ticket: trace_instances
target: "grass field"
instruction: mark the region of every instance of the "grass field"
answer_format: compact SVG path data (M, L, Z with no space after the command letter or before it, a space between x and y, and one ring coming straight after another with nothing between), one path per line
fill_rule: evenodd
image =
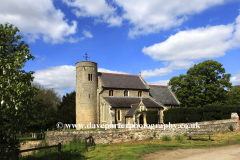
M240 132L228 132L223 134L219 133L215 133L213 138L209 141L207 137L205 138L200 138L196 137L192 140L190 140L185 136L178 136L171 138L164 138L160 140L154 140L136 141L120 143L112 144L97 145L89 148L89 152L85 152L85 148L84 143L76 139L69 143L70 144L63 145L62 150L62 159L67 160L94 159L98 160L109 159L138 159L144 154L151 153L155 152L159 150L172 150L182 148L203 148L221 146L236 144L240 144ZM23 160L28 160L33 159L37 160L44 159L57 159L57 148L52 149L48 149L40 150L36 153L30 156L26 156L19 159ZM42 144L43 147L45 144Z

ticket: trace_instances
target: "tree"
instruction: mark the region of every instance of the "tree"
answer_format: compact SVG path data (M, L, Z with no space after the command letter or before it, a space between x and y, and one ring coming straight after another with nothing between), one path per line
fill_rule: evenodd
M235 85L237 86L233 86L230 90L228 94L228 102L227 103L231 105L239 105L240 107L240 85Z
M74 91L69 94L67 92L66 96L63 96L62 101L58 107L58 121L63 123L66 124L75 124L76 122L76 92Z
M218 104L222 104L226 103L227 97L227 92L225 88L229 89L231 86L230 80L231 74L225 74L225 70L219 62L211 60L207 60L192 67L187 71L187 75L180 75L179 77L175 77L171 78L169 84L171 88L175 93L180 102L182 107L202 107L203 105L216 103Z
M0 44L1 48L0 53L0 154L9 151L14 150L18 147L19 143L18 141L13 139L12 135L16 135L20 130L22 133L26 132L26 128L34 122L34 118L32 115L36 114L37 110L33 110L34 105L36 104L33 98L37 91L37 89L30 84L33 80L33 72L25 72L24 70L20 70L25 66L26 61L35 58L29 52L29 46L25 42L20 40L24 37L18 34L19 30L16 26L13 30L13 24L4 23L6 25L0 24Z
M39 84L37 83L33 83L32 85L38 89L37 93L34 97L35 100L40 101L41 105L41 111L42 109L41 115L41 119L40 117L38 118L42 120L40 121L38 121L38 125L33 128L40 129L45 129L50 128L56 125L57 121L57 107L60 103L61 102L61 98L59 94L52 88L45 88Z

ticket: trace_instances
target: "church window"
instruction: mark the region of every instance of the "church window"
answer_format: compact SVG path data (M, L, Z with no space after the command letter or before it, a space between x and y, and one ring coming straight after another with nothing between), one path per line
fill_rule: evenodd
M128 96L128 90L125 90L124 92L124 96Z
M88 81L92 81L92 74L88 74Z
M113 90L111 88L109 91L109 96L113 96Z
M90 99L90 95L89 93L89 97Z
M117 112L117 118L119 122L121 118L121 113L119 109Z
M138 91L138 97L142 97L142 91Z

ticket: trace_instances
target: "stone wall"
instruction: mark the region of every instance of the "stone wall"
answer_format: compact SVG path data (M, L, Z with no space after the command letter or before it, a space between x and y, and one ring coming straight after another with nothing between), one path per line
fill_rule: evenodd
M38 141L28 141L20 143L20 150L25 150L34 148L38 148L38 145L43 141L40 140L36 140ZM24 156L32 154L33 151L30 151L26 152L22 152L21 155Z
M52 132L48 132L45 137L46 141L49 145L55 145L59 143L66 143L70 141L75 137L84 140L84 138L92 135L96 144L104 144L121 142L141 140L148 139L151 137L155 139L160 139L165 135L172 137L178 135L182 135L186 133L189 129L185 128L180 128L180 126L189 125L187 126L192 126L196 125L196 121L195 123L186 123L172 124L172 128L169 128L169 126L157 126L160 128L153 129L145 128L123 129L102 130L88 131L70 131ZM229 130L228 128L231 124L236 132L237 131L239 130L239 119L234 119L222 120L212 121L198 122L197 125L198 124L200 128L195 129L201 131L206 130L214 132L224 132Z

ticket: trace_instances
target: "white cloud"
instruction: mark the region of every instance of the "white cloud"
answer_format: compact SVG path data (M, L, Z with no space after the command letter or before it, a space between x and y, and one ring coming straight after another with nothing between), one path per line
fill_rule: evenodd
M112 1L102 0L62 0L64 3L73 8L72 11L77 17L95 17L95 23L102 22L109 24L109 26L121 26L123 19L128 21L135 26L129 30L129 37L133 38L138 35L147 35L151 33L155 33L161 30L165 30L169 29L173 27L180 26L183 22L187 20L189 16L199 13L213 6L222 4L227 0L193 0L195 1L183 0L180 1L172 0L116 0ZM122 13L117 11L117 9L123 12Z
M82 30L84 31L82 32L84 36L83 36L80 38L77 37L73 38L75 37L70 37L69 40L70 43L76 43L80 40L83 40L87 38L92 38L93 36L91 32L86 30Z
M115 8L109 4L104 0L77 0L73 1L69 0L61 0L69 6L75 8L71 11L78 17L96 17L95 22L96 23L100 22L104 22L109 24L109 26L120 26L122 23L122 18L118 16L116 12L116 8Z
M93 36L90 31L85 30L82 32L86 38L92 38Z
M234 84L240 85L240 70L239 72L234 75L234 76L230 78L230 83L231 81L233 85Z
M173 70L178 69L187 69L194 65L194 62L190 61L173 61L166 67L162 68L153 70L154 71L150 70L145 70L141 72L141 74L143 77L144 78L155 77L156 75L156 77L168 75L168 74L172 73Z
M150 82L147 84L154 85L162 85L167 86L167 85L169 82L169 80L162 80L154 82Z
M34 75L34 82L38 83L43 86L47 88L53 88L61 94L66 93L62 90L75 90L76 86L76 67L71 65L63 65L61 66L51 67L44 69L35 71ZM98 68L98 72L114 73L125 74L129 74L124 72L118 71L113 71L106 69L102 68Z
M226 0L180 0L182 1L176 0L120 0L115 0L117 5L119 5L124 11L123 15L123 19L128 20L134 25L134 28L130 29L129 34L129 38L133 38L138 35L145 35L158 32L161 30L165 30L169 29L173 27L179 26L188 19L188 16L199 13L213 6L223 4Z
M185 31L181 31L176 34L169 37L166 41L153 45L149 47L143 47L142 52L156 60L164 60L168 61L181 60L199 60L204 58L208 59L213 58L224 56L226 51L232 47L232 41L228 39L233 38L234 25L230 24L228 25L210 26Z
M125 74L130 74L125 72L119 71L114 71L102 68L98 68L98 72L112 73Z
M235 31L233 41L235 47L239 47L240 45L240 15L236 18L235 25Z
M77 25L77 21L72 21L70 26L68 23L68 19L64 19L65 17L64 13L60 10L55 8L52 0L30 1L32 0L1 0L0 11L0 23L5 24L3 23L8 22L16 27L18 27L22 34L27 38L29 42L33 42L37 39L43 38L45 42L57 43L61 43L67 41L68 36L72 35L76 33Z
M76 77L76 70L75 72L76 67L75 66L67 65L62 65L64 66L51 67L41 70L39 70L35 71L34 76L34 82L36 82L45 87L49 88L53 88L59 90L71 90L75 89Z

